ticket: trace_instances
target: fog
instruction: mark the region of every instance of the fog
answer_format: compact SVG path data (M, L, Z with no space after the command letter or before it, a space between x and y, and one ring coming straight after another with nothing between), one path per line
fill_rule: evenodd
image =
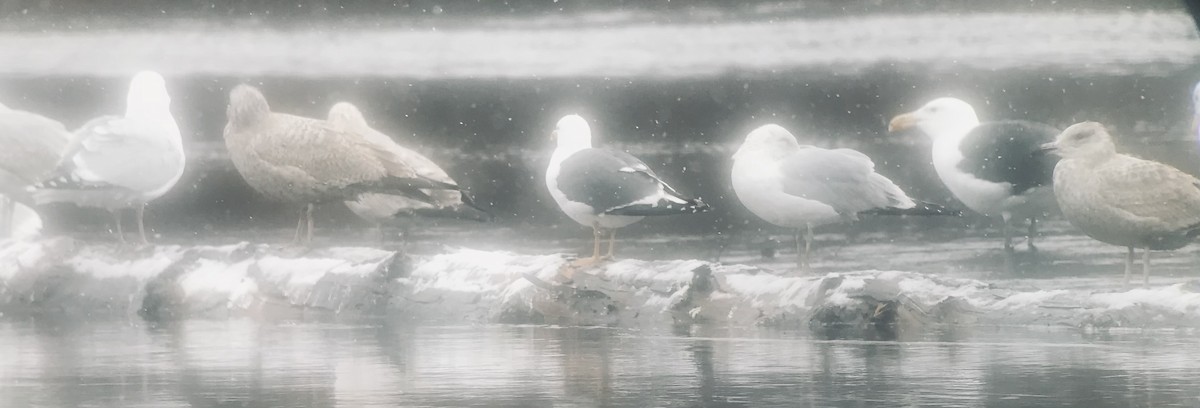
M0 242L0 344L11 351L0 363L0 401L9 406L134 405L343 406L379 405L630 406L888 406L1189 405L1199 372L1179 355L1200 323L1195 246L1156 253L1149 287L1122 286L1124 248L1093 241L1059 214L1045 219L1036 251L1027 250L1020 223L1015 253L1001 249L1000 220L971 211L944 186L932 164L930 139L918 130L888 132L888 120L940 96L954 96L973 104L981 120L1029 120L1063 128L1079 121L1100 121L1115 135L1118 149L1200 175L1192 99L1200 53L1196 24L1181 3L1129 6L1115 2L958 3L782 2L402 2L378 6L329 2L0 2L0 104L57 119L72 131L96 116L123 113L130 76L142 69L162 73L187 157L185 173L171 190L145 207L152 245L117 244L106 211L67 204L38 205L41 232ZM374 128L438 163L493 219L487 222L435 217L401 217L380 232L335 200L317 206L312 246L289 245L302 203L275 202L252 188L234 165L223 138L230 90L243 82L260 88L274 111L322 119L336 101L354 102ZM794 230L763 222L740 202L731 185L732 156L752 129L768 123L783 125L805 145L859 150L912 198L962 211L959 217L861 215L859 221L818 227L810 269L797 268ZM684 195L702 198L713 210L701 214L652 217L619 230L616 259L564 280L565 265L592 252L591 228L578 225L558 207L544 183L559 118L576 112L590 122L595 144L633 154Z

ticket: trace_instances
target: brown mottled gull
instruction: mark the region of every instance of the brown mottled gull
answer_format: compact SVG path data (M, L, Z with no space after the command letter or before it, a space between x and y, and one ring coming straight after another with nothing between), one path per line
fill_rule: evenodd
M438 216L459 217L478 220L487 220L488 214L474 207L474 204L465 192L445 189L422 189L429 199L421 200L399 195L373 194L362 194L355 200L345 202L348 208L360 217L377 225L391 222L399 216L406 215ZM367 141L376 145L399 161L409 165L419 176L447 184L458 184L444 170L431 160L414 151L399 145L390 137L370 127L362 113L355 105L347 102L339 102L332 107L327 121L339 127L362 135Z
M33 200L25 188L45 180L52 174L66 149L71 135L61 123L34 113L11 109L0 104L0 196L0 237L7 236L12 233L15 201L31 207Z
M1059 135L1054 142L1045 144L1043 148L1057 152L1062 158L1054 170L1054 192L1064 215L1072 224L1093 238L1106 243L1127 247L1125 279L1127 285L1133 267L1135 247L1144 249L1143 262L1144 286L1149 284L1150 250L1173 250L1185 246L1200 233L1200 180L1168 165L1117 153L1111 136L1099 122L1084 122L1070 126Z
M434 200L421 189L448 189L457 190L457 186L420 176L415 170L361 133L320 120L272 112L265 98L257 88L243 84L235 87L230 94L230 103L227 109L228 122L224 132L225 141L235 167L251 187L273 200L306 205L297 228L296 240L305 243L311 242L313 231L312 209L315 203L354 200L364 193L380 193L401 195L428 202Z

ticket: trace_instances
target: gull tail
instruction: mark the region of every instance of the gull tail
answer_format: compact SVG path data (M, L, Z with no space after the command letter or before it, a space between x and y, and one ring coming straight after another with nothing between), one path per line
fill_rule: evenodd
M698 198L694 199L678 197L665 198L664 197L653 203L636 203L618 207L605 211L604 214L611 215L638 216L651 216L700 213L709 211L711 207Z
M338 192L350 201L357 200L357 196L367 193L398 195L415 199L430 204L435 204L433 198L421 190L425 189L436 190L460 190L457 185L443 182L423 177L406 178L396 177L388 177L378 180L352 184L340 188Z
M25 189L36 205L42 205L54 203L72 203L78 206L112 209L125 207L138 200L140 195L137 191L127 188L103 182L91 182L84 180L71 170L65 167L60 167L53 176L39 183Z
M491 222L494 218L492 213L478 204L471 195L464 191L460 191L463 204L463 206L459 206L459 212L467 217L464 218L482 222Z
M918 216L962 216L962 211L948 208L936 204L917 201L915 206L909 208L887 207L873 209L860 212L859 214L868 215L878 215L901 216L909 215Z
M493 215L488 211L477 204L469 194L464 191L461 194L461 204L446 207L436 208L419 208L412 211L412 215L426 217L461 219L482 222L489 222L494 219Z

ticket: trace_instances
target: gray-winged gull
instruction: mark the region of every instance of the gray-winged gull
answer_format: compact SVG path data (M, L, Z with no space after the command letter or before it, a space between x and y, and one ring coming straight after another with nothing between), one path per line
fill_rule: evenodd
M967 103L959 99L944 97L931 101L915 111L895 116L889 124L889 131L898 131L916 126L932 139L932 160L939 178L955 197L972 210L985 215L1003 217L1004 248L1008 251L1013 251L1009 222L1012 218L1029 219L1027 247L1033 251L1038 218L1054 210L1054 201L1051 190L1052 172L1057 158L1040 151L1040 145L1052 141L1059 131L1051 126L1027 121L1012 121L980 122L974 109Z
M152 71L143 71L136 74L130 82L125 116L105 116L93 119L76 131L63 157L62 168L63 176L41 183L33 193L37 203L67 202L82 206L107 209L113 214L118 238L124 242L121 226L121 209L131 208L135 209L140 241L147 243L144 224L144 208L147 203L162 196L171 189L182 176L185 166L185 157L180 132L170 110L170 100L163 77Z
M310 243L313 233L312 211L315 203L357 200L362 194L379 193L402 195L429 202L434 200L421 189L448 189L457 190L457 186L420 176L414 169L363 133L322 120L272 112L265 98L258 89L242 83L231 90L224 136L227 148L235 167L251 187L273 200L304 205L304 210L297 225L296 242Z
M1144 285L1149 283L1150 250L1173 250L1185 246L1200 233L1200 180L1168 165L1117 153L1111 136L1099 122L1084 122L1070 126L1059 135L1054 142L1045 144L1043 148L1055 152L1062 157L1054 171L1055 195L1065 217L1075 226L1091 237L1103 242L1127 247L1125 279L1127 285L1133 266L1135 248L1143 248Z
M34 113L12 109L0 104L0 196L0 237L11 235L14 225L14 211L18 202L27 206L35 204L26 188L43 181L52 175L68 145L71 135L61 123Z
M566 215L580 224L594 229L594 249L592 257L575 261L576 266L591 265L613 256L616 229L632 224L648 216L687 214L707 211L710 207L700 200L684 196L662 180L643 162L630 154L617 150L592 147L592 135L587 121L578 115L568 115L558 120L553 136L558 143L546 171L546 184L554 200ZM608 255L601 257L601 240L605 231L609 232Z
M490 215L476 207L466 192L453 190L422 189L429 199L420 200L404 196L380 194L361 194L357 200L345 201L346 206L358 216L377 225L391 222L400 216L411 215L458 217L485 221ZM417 175L446 184L458 184L445 171L430 159L412 150L399 145L390 137L370 127L362 113L356 106L347 102L339 102L330 109L328 120L332 124L351 130L364 136L368 142L376 144L400 161L409 165Z
M931 204L915 202L889 179L875 172L872 160L863 153L850 149L827 149L800 144L792 134L779 125L768 124L751 131L733 157L732 186L739 200L754 214L770 223L796 230L797 262L800 267L807 267L814 227L833 223L857 220L859 213L872 212L884 214L951 215L956 213Z

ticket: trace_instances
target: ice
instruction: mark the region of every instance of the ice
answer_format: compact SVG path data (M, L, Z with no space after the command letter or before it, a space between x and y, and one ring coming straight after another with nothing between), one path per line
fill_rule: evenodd
M0 311L5 315L113 315L144 319L219 318L238 316L269 318L320 314L387 317L412 320L484 323L535 323L630 326L705 323L733 325L891 327L920 331L935 325L1058 325L1072 327L1200 328L1200 282L1187 282L1133 289L1107 290L1081 285L1035 284L977 280L914 271L874 270L810 273L695 260L618 260L568 273L568 256L452 248L435 255L411 256L379 249L351 247L308 249L244 243L221 246L127 246L83 242L67 238L0 241Z

